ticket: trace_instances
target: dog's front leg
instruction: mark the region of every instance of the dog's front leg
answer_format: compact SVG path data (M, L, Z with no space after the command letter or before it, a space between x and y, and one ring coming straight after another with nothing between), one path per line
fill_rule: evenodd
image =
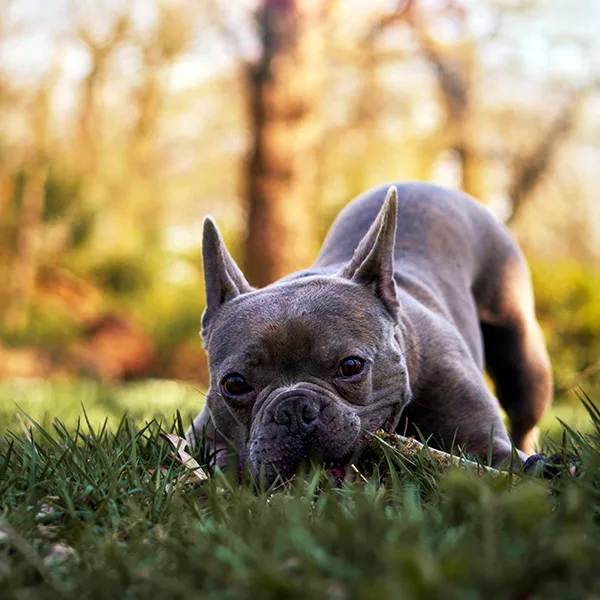
M513 446L501 417L497 402L488 389L481 373L469 357L462 355L461 360L443 359L437 362L436 367L423 382L419 382L418 401L408 406L404 416L400 421L398 432L403 433L404 424L408 422L410 435L415 435L417 427L425 437L430 436L448 452L454 444L455 451L461 450L486 462L491 456L491 465L496 467L520 469L521 464L515 464L515 452L519 463L523 463L527 459L527 455Z
M223 469L227 463L227 455L231 451L231 447L227 440L215 427L208 405L205 404L203 409L186 432L186 438L192 447L196 448L202 443L205 449L216 457L216 465Z

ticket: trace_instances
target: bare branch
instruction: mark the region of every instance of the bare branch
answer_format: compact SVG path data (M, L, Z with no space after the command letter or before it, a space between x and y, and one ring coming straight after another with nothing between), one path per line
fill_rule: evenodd
M513 211L506 220L506 224L512 223L521 212L527 201L542 181L552 164L553 160L561 146L576 126L579 109L584 99L590 92L599 87L600 81L595 81L574 91L565 102L561 110L529 153L525 157L519 156L515 162L513 180L509 186L508 197Z
M80 4L74 0L70 0L69 5L69 12L74 18L74 29L77 37L88 49L95 57L101 60L109 56L118 45L126 39L132 27L130 11L127 9L121 10L116 15L106 35L99 38L94 35L92 28L89 23L93 19L88 19L83 16L81 11Z
M383 15L371 26L362 41L367 44L372 43L390 27L399 22L405 21L407 13L411 10L414 0L400 0L394 10Z

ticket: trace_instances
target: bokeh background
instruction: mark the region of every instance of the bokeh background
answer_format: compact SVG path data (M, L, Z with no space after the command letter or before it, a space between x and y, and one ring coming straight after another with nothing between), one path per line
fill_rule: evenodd
M600 3L589 0L17 0L0 0L0 419L12 419L18 405L37 415L71 418L84 406L98 417L127 410L144 416L177 408L193 413L201 405L207 380L206 359L197 333L204 302L200 249L202 217L209 212L217 219L229 246L253 285L264 285L293 270L310 265L336 212L353 196L374 185L393 180L427 180L464 189L487 205L513 231L531 263L537 297L537 307L554 363L557 415L576 422L579 385L594 399L600 395Z

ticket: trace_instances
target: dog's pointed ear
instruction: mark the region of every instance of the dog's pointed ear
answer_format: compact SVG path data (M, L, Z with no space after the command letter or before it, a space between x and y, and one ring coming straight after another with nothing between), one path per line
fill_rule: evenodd
M214 316L223 304L242 294L249 292L253 289L248 283L241 271L227 250L216 224L212 218L208 216L204 220L202 244L202 251L206 300L206 307L202 317L202 336L205 340L211 322Z
M383 205L375 220L359 244L350 262L341 269L338 275L368 287L383 303L392 316L397 316L398 306L394 276L394 251L397 222L397 188L393 185L388 191Z

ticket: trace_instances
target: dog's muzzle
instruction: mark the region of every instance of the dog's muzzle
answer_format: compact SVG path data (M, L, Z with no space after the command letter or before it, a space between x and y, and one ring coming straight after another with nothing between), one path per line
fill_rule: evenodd
M355 410L329 392L308 388L297 388L276 391L264 407L261 414L255 419L250 433L249 456L252 470L256 475L263 468L268 481L272 481L276 472L285 477L293 475L301 462L307 458L315 458L326 462L339 460L353 452L360 435L360 419Z

